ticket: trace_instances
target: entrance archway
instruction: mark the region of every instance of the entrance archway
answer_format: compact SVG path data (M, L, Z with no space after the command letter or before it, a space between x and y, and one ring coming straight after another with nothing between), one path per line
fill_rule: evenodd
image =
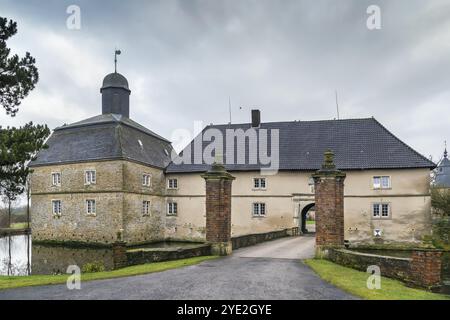
M301 212L301 231L304 235L305 234L309 232L307 228L307 215L310 210L315 207L315 203L310 203L303 208Z

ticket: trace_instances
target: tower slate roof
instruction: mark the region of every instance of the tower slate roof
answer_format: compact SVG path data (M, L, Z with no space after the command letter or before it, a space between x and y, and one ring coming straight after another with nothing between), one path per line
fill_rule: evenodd
M128 118L117 114L103 114L82 121L56 128L47 142L48 148L39 152L36 160L30 164L34 166L104 160L123 159L135 161L159 168L164 168L169 164L172 147L170 142L157 134Z
M261 129L267 129L268 149L269 155L271 143L270 130L279 129L279 170L303 170L308 171L320 169L323 159L324 150L331 149L335 155L335 163L338 169L345 170L416 168L435 168L435 164L414 150L399 139L373 118L358 119L307 121L275 122L263 123L255 129L258 135ZM173 162L167 167L166 172L171 173L196 172L205 172L209 167L205 162L194 164L195 140L198 139L202 140L200 134L180 154L179 158L190 150L190 163ZM238 147L245 147L245 164L240 164L236 161L226 161L226 147L227 143L223 140L223 159L226 169L230 171L252 171L269 166L259 163L249 164L249 146L248 139L245 139L245 146L239 145L235 139L234 152L235 158ZM238 129L247 130L251 128L250 122L243 124L211 125L206 127L202 133L209 129L217 129L225 138L227 129ZM199 143L202 153L211 142L204 141Z
M450 188L450 160L448 159L447 150L445 150L443 159L440 162L437 168L436 169L436 174L434 184L437 186L446 188Z

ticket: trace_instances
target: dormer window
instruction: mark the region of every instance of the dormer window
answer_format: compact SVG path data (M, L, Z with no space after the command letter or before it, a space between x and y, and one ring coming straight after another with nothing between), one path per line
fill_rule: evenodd
M52 186L60 186L61 184L61 173L57 172L55 172L51 174L52 178Z
M85 173L85 185L95 184L96 182L96 171L94 170L86 170Z
M390 176L374 176L373 179L373 188L376 189L390 189L391 187L391 183Z
M142 185L145 186L150 187L151 185L151 175L149 174L143 174L142 179Z

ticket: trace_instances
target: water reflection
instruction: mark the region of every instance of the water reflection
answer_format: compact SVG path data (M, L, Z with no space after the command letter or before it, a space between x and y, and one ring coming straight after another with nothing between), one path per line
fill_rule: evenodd
M0 275L16 276L19 275L27 275L31 274L31 237L28 233L27 235L13 236L7 236L0 239Z
M105 270L113 270L113 257L111 248L76 248L59 246L37 245L32 245L31 235L17 235L13 236L7 236L0 238L0 275L19 276L34 274L65 274L69 265L77 265L82 269L86 264L91 263L101 264Z

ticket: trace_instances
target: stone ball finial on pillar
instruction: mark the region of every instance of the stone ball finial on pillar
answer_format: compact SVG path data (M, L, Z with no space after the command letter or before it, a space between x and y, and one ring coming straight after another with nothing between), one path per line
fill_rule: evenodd
M346 175L343 171L337 170L334 161L334 153L330 150L324 151L324 162L321 169L315 172L312 176L314 180L315 188L316 232L316 257L322 258L326 256L329 248L344 247L344 182Z
M206 173L202 175L206 183L206 241L211 244L211 253L214 255L228 255L232 253L231 230L231 212L232 182L235 178L225 170L224 164L216 161Z

